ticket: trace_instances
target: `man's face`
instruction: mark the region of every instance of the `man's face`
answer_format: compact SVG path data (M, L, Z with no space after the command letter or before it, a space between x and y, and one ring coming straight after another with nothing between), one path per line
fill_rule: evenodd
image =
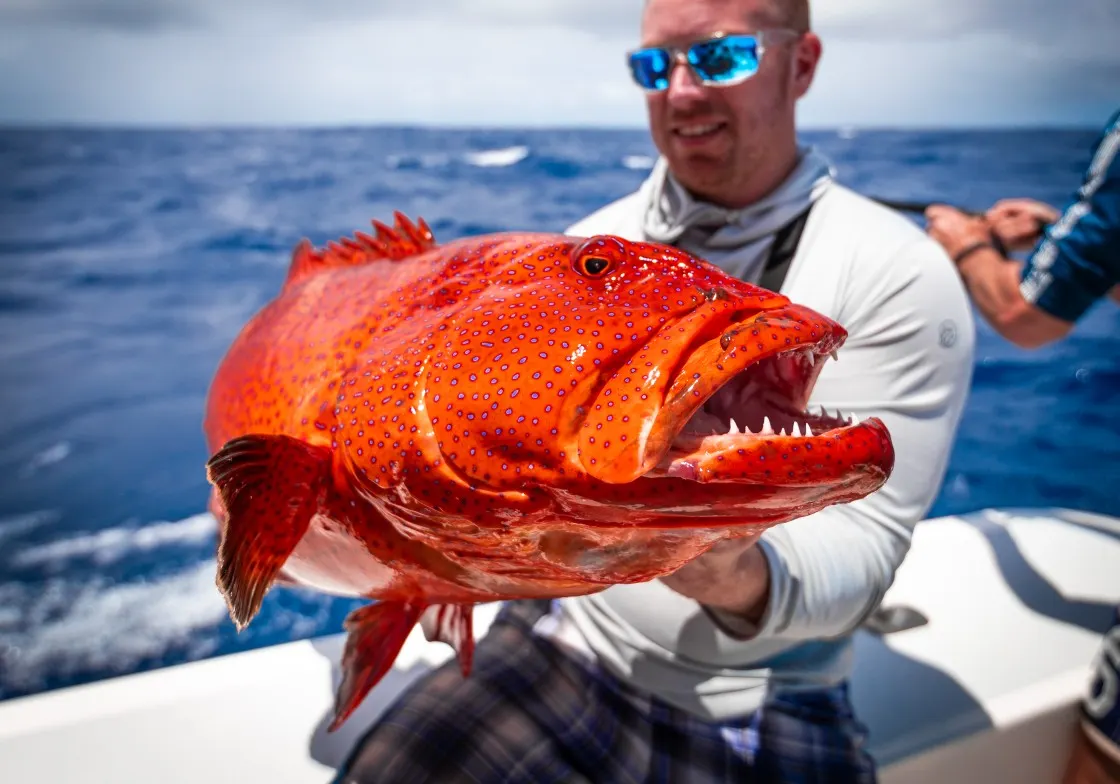
M692 192L718 203L732 201L766 155L784 154L795 147L794 110L796 101L807 89L819 50L803 45L808 35L800 38L790 35L764 40L765 49L758 72L745 81L730 87L705 87L690 69L679 64L671 70L668 89L647 96L651 136L679 181ZM682 48L718 33L751 33L784 26L769 0L650 0L643 15L640 46L674 46ZM805 56L813 58L806 69Z

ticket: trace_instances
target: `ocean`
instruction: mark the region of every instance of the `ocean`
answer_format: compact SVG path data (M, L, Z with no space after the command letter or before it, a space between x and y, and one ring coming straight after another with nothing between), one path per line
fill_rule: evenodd
M293 246L302 236L320 244L401 212L426 218L439 239L510 229L561 230L588 212L638 186L653 162L654 150L645 131L555 130L450 130L394 128L153 131L61 128L0 130L0 595L0 699L341 630L346 612L361 603L276 588L249 629L236 633L213 582L214 523L204 512L207 495L200 413L216 363L246 320L279 290ZM994 506L1061 506L1119 515L1120 418L1115 414L1120 378L1120 307L1103 302L1060 344L1032 353L1005 344L978 318L979 343L973 391L932 517ZM834 160L841 181L870 196L942 201L980 209L1005 196L1028 196L1062 206L1080 182L1097 131L912 132L840 130L804 134Z

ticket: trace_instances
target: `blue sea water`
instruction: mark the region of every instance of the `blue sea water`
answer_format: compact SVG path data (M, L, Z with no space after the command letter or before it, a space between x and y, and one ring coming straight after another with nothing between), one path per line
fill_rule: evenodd
M645 176L655 151L644 131L466 131L380 129L145 131L43 129L0 132L0 699L134 671L341 630L343 616L357 604L290 589L274 589L251 627L237 635L213 583L214 522L203 513L207 495L200 417L215 364L246 320L279 290L293 244L306 235L317 244L391 218L393 209L426 219L440 239L507 229L560 230L598 206L635 188ZM1120 379L1120 308L1102 302L1064 343L1033 353L1013 349L981 322L974 387L934 516L993 506L1064 506L1119 515L1120 418L1115 412ZM804 136L832 157L842 181L868 194L904 199L943 200L979 209L1004 196L1030 196L1061 206L1081 179L1096 131L813 133Z

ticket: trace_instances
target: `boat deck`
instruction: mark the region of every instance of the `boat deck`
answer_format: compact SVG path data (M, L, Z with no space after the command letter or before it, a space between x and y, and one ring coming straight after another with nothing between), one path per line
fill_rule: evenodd
M967 516L932 519L919 524L912 549L883 605L918 611L928 623L881 635L862 628L857 634L853 695L859 717L869 725L883 784L939 784L946 781L1029 784L1056 781L1067 750L1076 711L1104 630L1120 597L1120 520L1062 510L986 510ZM338 733L326 734L343 637L336 635L210 659L0 703L0 782L7 784L173 784L269 782L273 784L325 784L369 722L416 676L451 656L448 646L427 643L416 628L387 677ZM475 633L482 634L494 617L496 605L476 609Z

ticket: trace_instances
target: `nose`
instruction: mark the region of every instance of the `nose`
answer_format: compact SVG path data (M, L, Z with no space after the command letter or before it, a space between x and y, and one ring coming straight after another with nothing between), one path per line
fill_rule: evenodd
M688 63L684 53L677 53L671 66L668 86L666 90L666 98L672 104L680 106L704 100L705 92L705 87Z

